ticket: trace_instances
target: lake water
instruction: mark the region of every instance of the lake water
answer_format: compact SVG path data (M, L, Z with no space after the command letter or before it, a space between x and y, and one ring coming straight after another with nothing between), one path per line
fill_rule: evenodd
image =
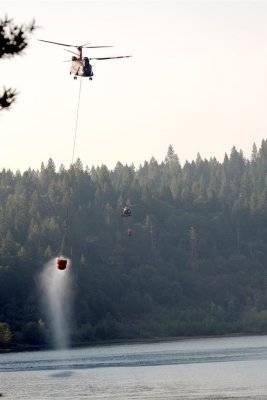
M0 354L0 389L3 399L17 400L22 399L32 400L51 399L103 399L125 400L132 399L170 400L233 399L256 399L267 400L267 336L250 336L246 337L212 338L192 339L154 343L99 346L57 351L42 351L4 354Z

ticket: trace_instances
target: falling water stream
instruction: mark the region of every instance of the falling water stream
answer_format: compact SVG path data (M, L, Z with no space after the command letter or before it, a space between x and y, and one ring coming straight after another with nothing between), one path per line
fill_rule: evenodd
M42 293L43 304L47 317L48 325L50 326L52 334L53 344L56 349L63 349L68 347L69 343L69 328L71 308L72 276L71 275L70 261L68 258L67 268L63 271L56 269L56 259L52 259L48 263L44 265L44 268L40 276L40 286Z

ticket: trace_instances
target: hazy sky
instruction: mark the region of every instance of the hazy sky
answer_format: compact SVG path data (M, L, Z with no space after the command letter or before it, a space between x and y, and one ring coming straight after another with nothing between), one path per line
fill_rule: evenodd
M164 159L169 145L173 146L182 163L195 159L198 151L203 158L215 157L222 162L225 153L229 154L233 145L242 150L249 159L253 143L259 147L262 139L266 139L266 1L260 1L41 1L0 1L0 17L7 15L19 24L30 22L34 18L39 27L31 38L30 43L23 56L17 56L9 60L0 58L0 86L13 87L19 91L18 99L10 111L0 111L0 168L10 168L14 170L39 169L42 161L46 164L50 157L55 161L57 169L62 164L68 167L71 162L78 98L79 80L74 80L69 74L69 63L62 62L70 58L64 47L38 42L37 38L72 44L113 45L113 48L84 50L84 55L95 57L130 54L134 57L118 60L94 61L94 80L83 78L75 154L75 159L80 158L85 166L106 164L112 170L118 161L128 165L133 163L136 167L154 157L160 162Z

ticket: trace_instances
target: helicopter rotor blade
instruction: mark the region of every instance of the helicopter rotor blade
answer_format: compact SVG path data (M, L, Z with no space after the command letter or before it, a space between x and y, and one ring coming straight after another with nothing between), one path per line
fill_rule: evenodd
M77 56L78 58L79 56L80 55L70 50L66 49L64 49L64 50L69 52Z
M40 41L48 43L60 45L70 47L79 47L77 46L72 45L68 44L65 44L57 42L48 41L46 40L38 39L38 41Z
M112 47L114 46L90 46L80 45L82 46L78 45L73 45L67 44L56 42L46 40L38 39L38 41L40 41L53 44L60 45L68 47L80 48L78 47L85 48L99 48Z
M115 59L124 58L133 57L129 55L126 56L122 56L108 57L102 57L94 58L90 58L90 60L102 60Z
M114 47L109 45L99 46L86 46L90 44L91 43L86 43L78 47L85 48L101 48L110 47Z
M86 48L103 48L114 47L112 46L107 45L101 46L83 46L85 45L79 47Z

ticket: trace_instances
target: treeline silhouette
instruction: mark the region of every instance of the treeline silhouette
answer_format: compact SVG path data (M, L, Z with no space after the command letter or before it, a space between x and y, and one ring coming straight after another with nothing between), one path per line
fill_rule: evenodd
M40 306L40 293L36 281L45 263L59 255L62 238L64 234L68 193L71 181L71 195L66 242L66 255L71 258L74 283L71 337L73 343L83 343L98 340L129 339L238 333L267 333L267 141L263 140L258 150L254 143L250 160L234 147L221 163L215 159L203 160L199 154L194 162L186 162L182 167L173 148L169 146L165 160L160 164L153 158L139 167L117 164L113 171L104 165L87 169L79 159L68 170L62 165L57 172L52 158L37 171L30 169L22 173L3 169L0 176L0 342L2 347L13 343L44 344L50 341L50 327ZM132 217L121 218L124 203L132 207ZM128 228L132 229L132 237L127 236Z

